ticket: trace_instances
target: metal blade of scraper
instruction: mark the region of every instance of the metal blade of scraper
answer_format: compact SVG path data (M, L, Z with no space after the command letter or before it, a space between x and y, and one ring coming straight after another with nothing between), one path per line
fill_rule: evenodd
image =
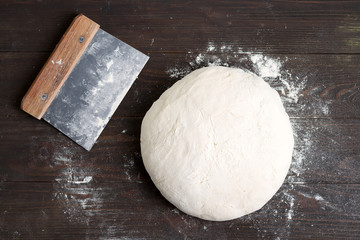
M65 82L45 113L43 117L45 120L88 151L92 148L101 133L146 63L149 57L104 31L99 29Z

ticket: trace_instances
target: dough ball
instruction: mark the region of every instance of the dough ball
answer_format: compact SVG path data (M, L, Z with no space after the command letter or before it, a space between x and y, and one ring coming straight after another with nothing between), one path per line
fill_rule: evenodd
M215 66L198 69L192 72L163 93L146 114L143 120L141 128L141 151L145 167L154 183L164 197L179 209L187 214L208 220L221 221L234 219L258 210L268 202L281 186L287 174L291 161L294 142L290 121L285 111L278 93L273 89L261 78L253 74L239 69Z

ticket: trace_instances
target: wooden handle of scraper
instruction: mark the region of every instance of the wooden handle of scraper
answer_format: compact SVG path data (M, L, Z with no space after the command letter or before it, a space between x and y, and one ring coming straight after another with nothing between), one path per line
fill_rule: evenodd
M22 100L21 105L21 109L38 119L41 119L62 86L96 33L100 26L88 18L81 14L75 17L75 18L46 62Z

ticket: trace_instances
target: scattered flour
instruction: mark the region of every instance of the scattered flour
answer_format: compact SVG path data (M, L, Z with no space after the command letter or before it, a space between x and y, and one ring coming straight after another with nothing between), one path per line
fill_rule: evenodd
M225 66L230 67L229 62L234 62L237 64L230 66L244 68L256 73L266 81L279 92L284 102L293 103L297 103L306 87L307 81L308 81L306 77L301 78L293 75L289 70L285 69L284 65L289 58L281 59L272 57L259 53L244 51L240 48L236 49L230 45L217 45L213 42L209 42L206 50L199 54L195 54L191 51L188 51L188 55L187 57L189 60L186 66L179 66L179 64L169 68L166 71L170 78L175 79L179 79L190 73L192 71L198 68L206 66ZM325 108L323 112L327 111Z
M298 193L307 198L310 199L316 200L319 204L322 210L323 209L330 209L338 212L342 212L343 210L337 206L338 204L331 203L324 198L324 197L317 193L314 194L307 186L303 186L304 190L303 188L302 191L298 191Z
M208 43L207 52L212 52L216 50L216 48L214 42L210 42Z
M133 176L132 171L134 170L135 160L134 158L140 153L135 153L135 155L133 154L123 154L122 157L124 161L123 165L124 169L124 172L128 181L132 181L133 180L132 177Z
M90 169L85 169L84 165L88 168L92 166L90 163L84 160L75 152L73 152L71 147L63 146L65 147L57 147L52 157L54 164L60 170L53 184L54 193L53 194L53 201L62 206L63 212L67 217L69 221L81 223L88 225L93 214L92 211L88 211L88 209L96 209L101 207L104 201L102 195L102 188L96 188L92 186L93 178L92 174L96 174Z
M62 212L63 216L68 222L73 223L84 230L84 237L93 236L94 232L101 233L102 239L117 239L120 231L123 237L130 239L138 235L139 230L135 229L126 233L122 231L122 225L127 223L120 222L125 218L118 217L122 212L115 208L115 211L111 211L114 202L124 198L124 191L114 191L114 186L119 185L99 182L96 182L96 176L102 175L104 169L99 169L97 165L94 165L96 160L85 158L92 155L86 153L80 148L67 140L63 141L53 137L33 136L31 140L32 145L30 155L29 164L34 167L47 169L51 175L55 175L52 184L52 190L51 195L52 205ZM122 159L124 172L118 173L123 176L125 181L132 181L141 182L141 177L136 167L135 169L135 159L140 159L140 153L136 152L129 154L125 154ZM131 192L139 190L138 199L144 201L140 190L134 188ZM48 208L40 209L42 215L46 216ZM104 152L104 160L111 156ZM2 183L2 179L6 177L0 176L0 190ZM105 170L108 174L109 169ZM2 214L6 214L5 210ZM96 223L93 219L97 219Z
M204 62L205 56L204 55L200 53L195 59L195 63L200 64L203 62ZM193 65L192 63L191 65Z
M263 78L267 77L270 78L274 78L281 77L281 71L280 73L281 66L281 62L278 60L270 58L261 54L250 54L250 59L254 65L257 70L259 75Z
M87 176L82 179L84 180L65 180L68 183L79 184L90 183L88 182L92 181L92 176ZM60 182L65 181L62 179L54 179L58 182Z
M315 200L320 201L324 201L324 198L318 194L317 194L314 196Z
M288 222L291 221L294 215L294 207L295 197L287 192L284 192L284 194L286 198L289 205L289 206L286 210L286 215ZM288 227L290 227L289 224Z
M175 67L177 68L172 68L167 70L168 75L169 73L170 78L178 78L180 76L184 76L188 74L190 72L186 69L183 69L179 68Z

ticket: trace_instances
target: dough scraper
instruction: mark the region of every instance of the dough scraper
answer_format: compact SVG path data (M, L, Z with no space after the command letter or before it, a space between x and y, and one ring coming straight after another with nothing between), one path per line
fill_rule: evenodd
M99 25L80 13L73 21L59 42L39 73L21 102L21 109L38 119L43 119L84 148L89 152L101 133L135 80L147 62L149 57L101 29Z

